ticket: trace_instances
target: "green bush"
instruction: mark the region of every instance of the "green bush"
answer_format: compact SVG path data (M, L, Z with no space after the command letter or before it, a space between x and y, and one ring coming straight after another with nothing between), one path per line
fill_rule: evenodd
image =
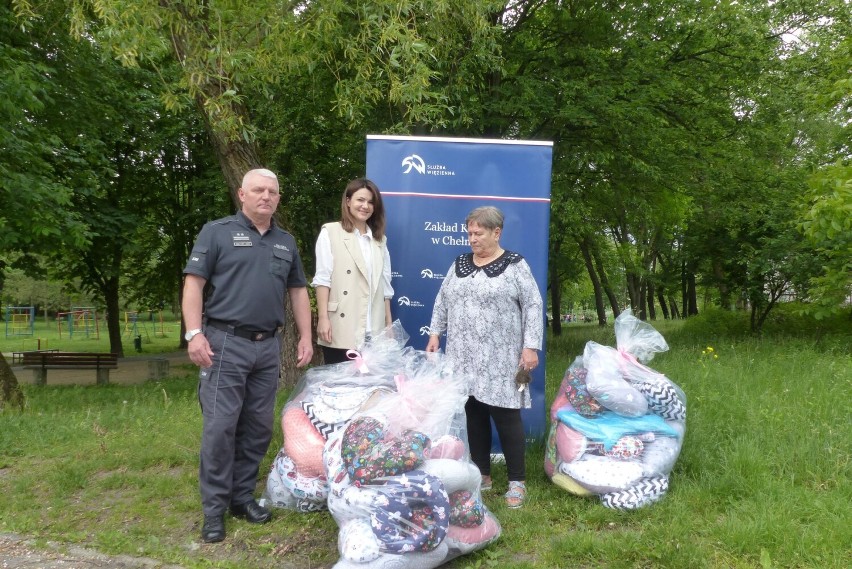
M748 312L726 310L716 307L710 307L697 316L690 317L685 320L678 334L679 338L701 338L703 342L717 342L722 339L744 338L750 335L750 316Z

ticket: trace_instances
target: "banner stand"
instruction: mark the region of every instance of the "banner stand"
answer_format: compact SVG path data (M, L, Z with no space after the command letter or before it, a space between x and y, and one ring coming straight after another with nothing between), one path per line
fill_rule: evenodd
M458 255L470 252L464 220L471 209L488 205L498 207L505 215L501 247L521 253L530 266L546 307L552 142L454 138L367 135L367 177L379 185L386 211L388 246L391 258L395 296L392 305L393 319L399 319L410 337L410 345L417 349L426 349L433 305L445 273ZM534 439L543 438L546 426L545 391L545 353L542 345L539 365L534 372L531 386L532 408L523 410L522 414L527 436Z

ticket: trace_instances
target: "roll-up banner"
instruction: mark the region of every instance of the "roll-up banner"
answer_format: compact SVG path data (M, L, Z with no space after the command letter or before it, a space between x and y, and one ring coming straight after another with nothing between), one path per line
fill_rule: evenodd
M464 221L473 208L490 205L497 207L506 215L500 246L521 254L530 266L546 307L546 295L552 152L552 142L403 136L367 135L367 177L376 183L381 192L386 210L388 246L391 258L395 296L392 302L393 319L399 319L410 337L409 346L423 350L427 344L433 304L444 277L456 256L471 252ZM539 365L534 371L531 387L532 407L523 411L523 421L529 438L543 437L546 424L544 373L545 355L543 345Z

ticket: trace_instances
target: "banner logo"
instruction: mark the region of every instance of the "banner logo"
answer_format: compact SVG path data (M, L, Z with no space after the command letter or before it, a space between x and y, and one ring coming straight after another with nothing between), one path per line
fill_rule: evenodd
M421 174L425 174L426 168L424 160L416 154L413 154L403 159L402 166L408 166L403 172L405 174L411 173L410 172L413 167L417 172Z
M444 164L427 164L418 154L413 154L404 158L401 165L404 167L403 174L409 174L413 168L418 173L422 175L443 176L455 176L455 172L449 169Z
M426 268L421 271L421 278L426 279L443 279L445 275L435 273L430 269Z
M421 336L425 336L430 335L430 331L431 331L429 326L422 326L419 331Z
M400 296L397 301L399 306L414 307L423 307L424 305L420 302L415 300L411 300L408 296Z

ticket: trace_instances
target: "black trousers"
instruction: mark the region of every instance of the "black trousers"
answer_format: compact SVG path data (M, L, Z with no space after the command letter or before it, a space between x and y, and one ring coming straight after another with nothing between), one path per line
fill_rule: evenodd
M496 429L505 459L509 481L525 481L525 436L520 409L502 408L483 403L470 396L465 406L468 436L472 462L479 468L482 475L489 476L491 472L492 420Z
M203 427L200 458L199 483L204 515L222 515L229 505L245 503L253 498L260 464L268 450L275 422L274 409L280 366L280 346L278 338L274 336L262 341L254 342L208 326L205 332L214 354L212 367L201 369L198 394L203 416Z
M325 346L321 346L325 365L346 362L349 360L346 354L348 350L346 349L334 348Z

